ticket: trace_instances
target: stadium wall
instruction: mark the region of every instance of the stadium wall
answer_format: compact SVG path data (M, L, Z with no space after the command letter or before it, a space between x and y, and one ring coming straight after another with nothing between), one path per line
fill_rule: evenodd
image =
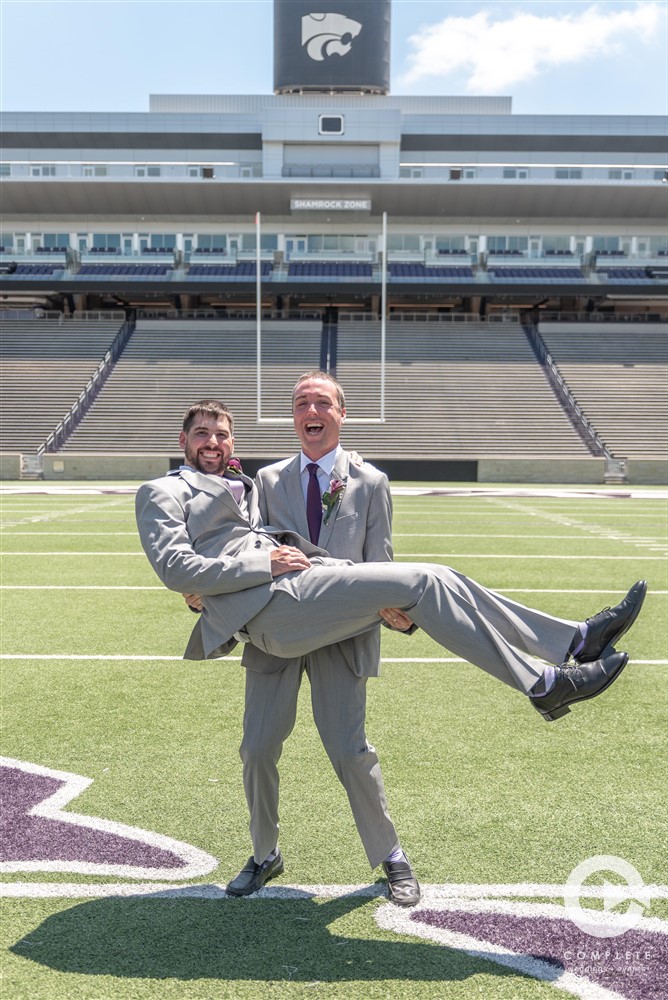
M370 456L370 461L395 481L560 484L581 484L602 485L605 481L605 460L601 458L563 459L526 459L482 458L477 460L427 461L375 460ZM43 480L48 481L106 481L132 480L140 482L164 475L168 469L178 467L181 456L169 454L125 454L58 453L44 455ZM668 464L660 460L627 460L625 482L629 485L666 485L668 481ZM3 452L0 456L0 481L17 481L21 479L21 454ZM275 458L244 459L241 455L248 475L255 475L257 469L272 462Z

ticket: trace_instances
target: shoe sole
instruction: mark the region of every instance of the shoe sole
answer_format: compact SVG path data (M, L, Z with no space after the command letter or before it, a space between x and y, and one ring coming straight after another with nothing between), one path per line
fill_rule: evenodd
M263 888L266 883L279 876L284 873L284 865L280 869L275 871L265 879L261 886L249 892L240 892L231 890L227 886L225 890L228 895L239 898L251 895Z
M644 586L631 615L627 622L602 651L586 659L574 658L580 664L585 663L594 662L608 653L614 651L614 643L619 641L633 625L637 619L644 602L647 592L647 583L643 580Z
M608 679L607 683L596 691L588 695L575 699L568 704L560 707L550 712L542 712L538 709L543 718L548 722L555 721L569 713L571 706L583 701L596 697L605 692L610 686L621 674L628 662L629 658L628 653L622 653L624 660L613 676Z

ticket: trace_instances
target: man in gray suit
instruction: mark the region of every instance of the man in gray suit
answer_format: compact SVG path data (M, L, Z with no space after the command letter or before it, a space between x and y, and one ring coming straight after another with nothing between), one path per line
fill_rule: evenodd
M621 603L580 623L556 618L512 601L448 567L432 564L355 563L332 558L324 549L291 530L282 530L263 525L256 486L230 464L234 446L232 414L221 402L208 400L195 404L186 414L180 440L186 463L176 473L141 485L136 496L137 521L142 545L159 578L171 591L203 594L203 611L185 655L191 658L224 656L242 640L277 658L297 658L377 629L382 608L400 608L439 644L524 694L548 722L565 715L573 704L599 695L617 679L629 658L613 646L636 620L646 593L645 581L636 582ZM342 507L345 491L332 490L326 504L332 515Z
M248 895L284 870L283 858L278 848L279 760L284 742L294 727L300 683L304 672L309 676L314 719L327 754L347 794L356 825L372 869L382 863L387 878L389 899L400 905L415 905L420 899L419 886L390 819L378 756L365 734L366 680L380 672L380 628L375 629L293 659L278 658L247 642L241 662L247 668L244 734L240 751L244 769L244 785L249 809L253 857L226 889L232 895ZM296 531L329 552L331 556L358 562L386 562L392 559L391 528L392 504L387 477L368 463L356 464L340 446L340 431L346 415L345 398L339 382L321 371L305 372L293 389L293 420L303 451L294 457L262 469L255 478L263 522ZM409 630L412 622L397 608L381 612L396 630ZM330 491L332 482L341 484L342 499L323 515L322 496ZM314 498L309 509L309 490Z

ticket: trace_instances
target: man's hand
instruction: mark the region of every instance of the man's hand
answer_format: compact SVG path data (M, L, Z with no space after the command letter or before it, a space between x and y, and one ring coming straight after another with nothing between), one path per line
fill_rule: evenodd
M388 608L379 610L380 617L394 630L404 631L410 628L413 624L412 620L400 609L394 609Z
M304 570L309 568L311 564L307 557L298 549L293 546L282 545L277 548L270 551L271 571L273 577L297 570Z
M203 611L203 605L201 596L198 594L183 594L184 600L191 610L198 612Z

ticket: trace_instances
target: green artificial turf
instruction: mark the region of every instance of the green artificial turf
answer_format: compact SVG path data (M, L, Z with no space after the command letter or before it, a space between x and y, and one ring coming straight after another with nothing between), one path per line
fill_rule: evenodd
M646 576L651 586L644 612L623 643L632 661L611 691L549 725L516 693L466 663L430 661L451 656L420 632L411 637L383 634L383 676L368 685L368 736L380 755L392 816L420 879L425 883L563 883L577 863L595 854L612 854L631 862L648 882L667 884L666 762L668 616L665 503L660 500L506 497L395 497L395 558L446 562L521 601L576 621L618 600L635 579ZM160 833L199 847L219 859L218 868L194 881L223 884L245 863L250 847L238 749L243 709L243 671L237 659L192 663L179 659L194 618L176 595L164 591L143 556L134 529L132 496L39 496L3 497L2 682L3 754L95 779L66 809ZM452 949L380 929L373 916L384 901L372 898L231 900L220 898L3 899L4 996L11 1000L211 998L406 998L533 1000L553 994L553 987ZM281 841L287 872L273 884L372 884L380 874L370 872L342 790L318 741L304 680L296 725L281 761ZM5 874L5 882L116 884L123 879L71 873ZM654 901L649 915L668 918L665 902Z

